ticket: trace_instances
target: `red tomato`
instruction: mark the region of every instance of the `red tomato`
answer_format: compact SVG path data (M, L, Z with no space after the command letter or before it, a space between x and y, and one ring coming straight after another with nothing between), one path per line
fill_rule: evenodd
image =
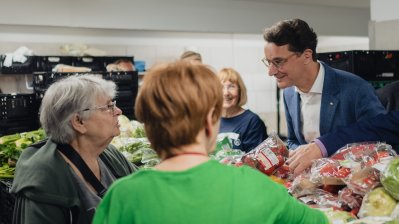
M383 158L391 156L390 155L388 151L381 151L379 152L378 152L373 155L374 159L378 161Z
M335 173L337 174L333 175L338 178L344 178L348 176L351 172L351 169L350 168L342 167Z
M336 172L338 171L338 167L334 164L330 163L326 164L320 169L320 175L325 176L335 176Z

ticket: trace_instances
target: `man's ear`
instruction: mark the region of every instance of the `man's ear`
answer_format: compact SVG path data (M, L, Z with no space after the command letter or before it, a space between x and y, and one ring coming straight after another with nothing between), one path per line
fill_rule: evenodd
M84 122L79 115L79 113L78 115L77 113L72 116L71 121L72 126L76 131L80 133L84 133L86 132L86 128L84 124Z
M313 61L313 56L312 58L313 51L310 49L306 49L303 53L303 54L305 58L305 64L308 64Z

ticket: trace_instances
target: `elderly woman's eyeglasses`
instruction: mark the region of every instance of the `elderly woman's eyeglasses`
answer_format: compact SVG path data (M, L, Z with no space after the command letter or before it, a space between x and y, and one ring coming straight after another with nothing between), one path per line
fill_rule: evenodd
M269 69L272 64L276 69L280 69L289 59L290 58L294 55L296 55L296 53L293 53L288 56L289 57L283 58L277 58L272 60L268 60L265 58L261 59L261 61L265 64L266 68L267 66Z
M235 91L239 89L237 85L233 84L229 84L227 85L223 85L223 90L231 91Z
M88 108L80 111L85 112L83 111L98 110L105 111L114 113L114 112L116 108L116 102L115 100L113 101L109 104L103 106L99 106L92 108Z

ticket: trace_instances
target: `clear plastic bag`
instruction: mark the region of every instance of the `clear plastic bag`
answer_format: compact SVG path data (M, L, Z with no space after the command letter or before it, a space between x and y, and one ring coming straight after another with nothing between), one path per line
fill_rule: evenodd
M245 164L255 168L259 170L267 175L270 175L274 173L276 169L284 164L288 157L288 150L284 143L278 136L276 133L272 133L270 136L255 148L243 156L241 160Z

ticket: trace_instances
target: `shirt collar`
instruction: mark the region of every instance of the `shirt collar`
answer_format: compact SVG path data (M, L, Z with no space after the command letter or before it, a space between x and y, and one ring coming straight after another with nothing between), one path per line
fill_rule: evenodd
M318 62L320 66L316 79L309 92L307 93L315 93L322 94L324 79L325 74L325 70L323 64L318 61ZM295 89L295 90L300 93L304 93L301 91L300 91L296 86Z

